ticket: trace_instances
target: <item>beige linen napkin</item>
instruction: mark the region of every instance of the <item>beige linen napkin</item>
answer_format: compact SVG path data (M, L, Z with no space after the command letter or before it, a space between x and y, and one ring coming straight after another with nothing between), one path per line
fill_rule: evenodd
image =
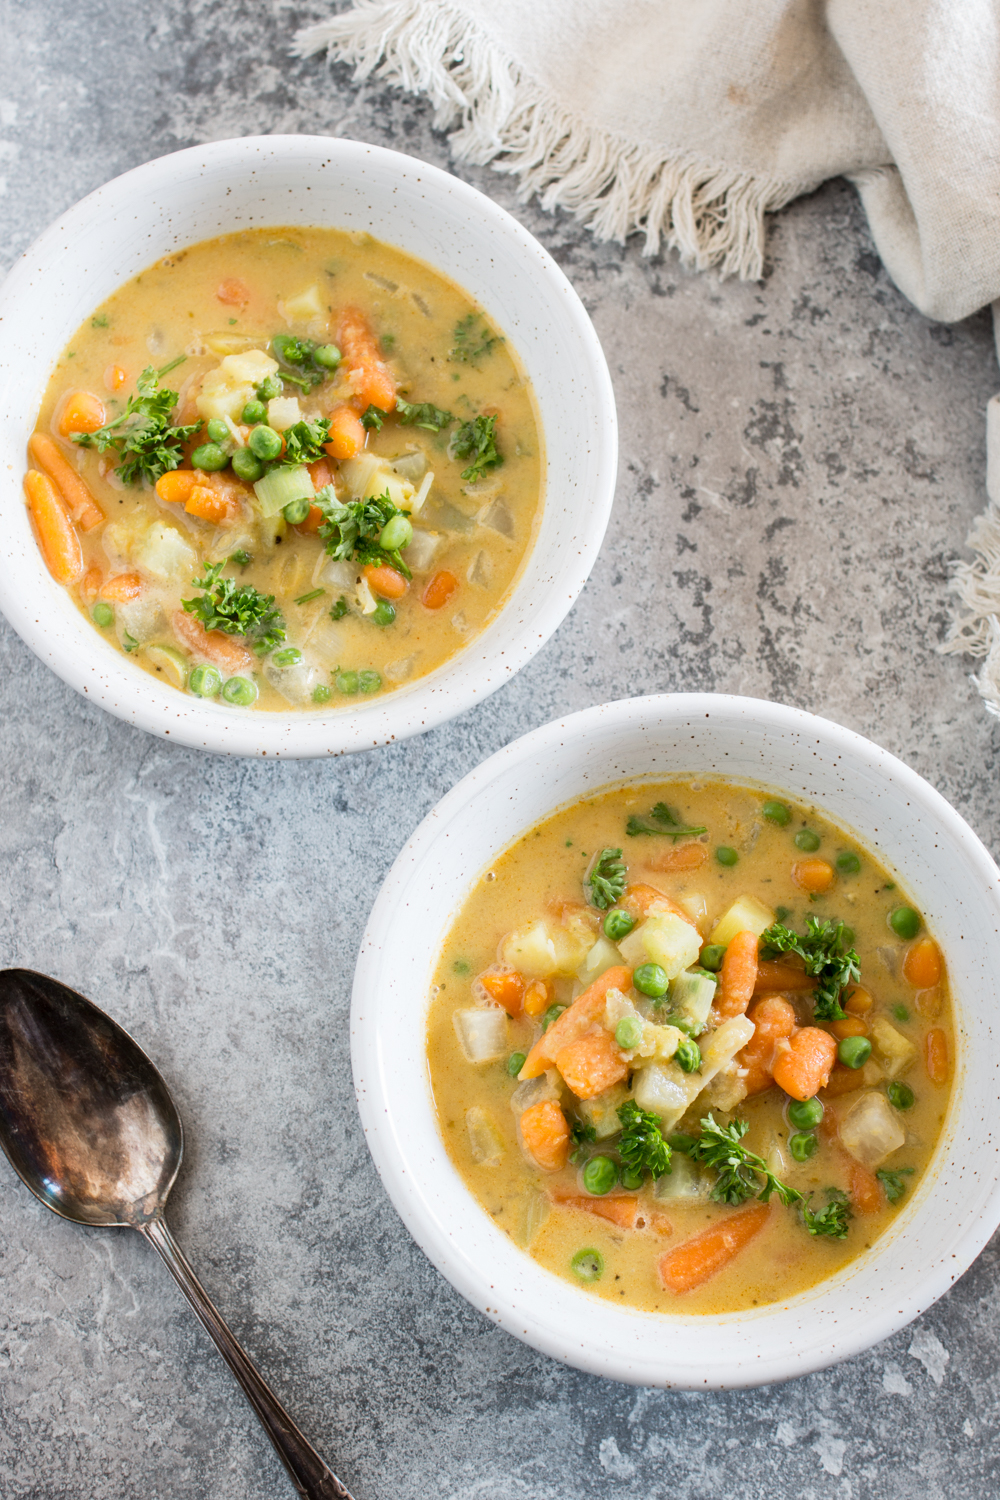
M899 288L927 317L955 321L1000 298L1000 13L996 0L606 0L356 0L352 7L298 34L295 48L302 56L317 51L430 97L440 127L452 127L455 156L519 176L523 197L538 194L544 207L568 209L606 240L641 232L650 255L665 243L692 265L756 279L762 274L766 215L835 175L846 175L858 188L879 254ZM991 424L991 505L969 539L980 556L955 579L968 616L956 622L947 648L987 657L977 682L990 710L1000 715L1000 402Z

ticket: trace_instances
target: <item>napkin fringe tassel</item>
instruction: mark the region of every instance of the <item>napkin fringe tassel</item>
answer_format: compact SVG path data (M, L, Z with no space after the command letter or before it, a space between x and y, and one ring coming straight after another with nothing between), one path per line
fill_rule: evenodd
M374 75L413 93L425 94L433 105L435 129L458 125L451 138L455 158L518 176L522 202L536 193L544 210L565 209L593 231L598 239L622 242L633 232L645 234L644 254L655 255L662 244L677 250L685 263L699 270L718 265L722 275L757 280L763 275L765 238L764 213L777 210L818 183L775 179L700 161L597 128L564 109L458 9L437 0L356 0L353 7L297 34L293 50L302 57L326 50L330 60L352 64L357 81Z

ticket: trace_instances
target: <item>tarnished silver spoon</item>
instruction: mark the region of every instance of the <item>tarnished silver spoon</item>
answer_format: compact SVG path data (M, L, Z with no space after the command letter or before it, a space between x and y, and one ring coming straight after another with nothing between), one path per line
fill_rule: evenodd
M133 1228L157 1249L247 1396L299 1493L309 1500L351 1500L349 1493L302 1434L236 1340L198 1280L163 1218L164 1205L181 1163L183 1140L181 1121L162 1077L131 1036L86 998L50 977L23 969L0 970L0 1144L25 1185L58 1215L84 1225Z

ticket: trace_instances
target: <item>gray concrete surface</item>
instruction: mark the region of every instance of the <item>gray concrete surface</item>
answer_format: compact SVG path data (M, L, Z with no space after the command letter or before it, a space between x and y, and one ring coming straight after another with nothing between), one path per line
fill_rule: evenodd
M967 681L967 664L934 654L947 612L946 572L983 500L983 405L999 383L985 314L952 328L929 325L894 290L874 255L852 191L837 181L774 221L766 281L747 286L686 274L674 260L596 244L570 222L518 205L505 178L463 173L518 214L555 254L590 308L613 370L623 435L620 486L610 533L588 588L557 636L518 680L457 722L419 740L336 764L248 764L198 756L128 729L73 695L0 623L1 962L37 966L79 985L130 1027L167 1074L188 1127L188 1157L174 1197L174 1227L212 1293L306 1428L362 1500L604 1500L621 1494L687 1500L952 1500L997 1495L999 1266L995 1245L919 1323L845 1366L788 1385L732 1395L642 1392L583 1376L536 1355L474 1313L422 1258L397 1219L370 1165L353 1106L347 1044L348 992L359 936L376 891L403 838L452 783L495 748L556 715L605 699L682 687L747 692L814 709L867 734L905 758L952 800L996 853L1000 843L997 734ZM291 1493L255 1421L159 1264L137 1239L65 1225L36 1203L0 1162L0 1496L7 1500L259 1500ZM273 0L1 1L0 166L5 179L0 250L4 266L63 208L116 173L190 143L251 132L327 132L386 144L448 166L448 149L423 104L286 55L293 30L325 9Z

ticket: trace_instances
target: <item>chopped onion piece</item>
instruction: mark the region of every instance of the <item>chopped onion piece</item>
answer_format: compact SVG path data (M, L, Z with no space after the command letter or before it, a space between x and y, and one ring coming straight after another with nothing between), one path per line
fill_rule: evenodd
M453 1018L457 1038L467 1061L473 1064L482 1064L498 1060L506 1053L508 1035L507 1014L499 1007L478 1007L456 1011Z

